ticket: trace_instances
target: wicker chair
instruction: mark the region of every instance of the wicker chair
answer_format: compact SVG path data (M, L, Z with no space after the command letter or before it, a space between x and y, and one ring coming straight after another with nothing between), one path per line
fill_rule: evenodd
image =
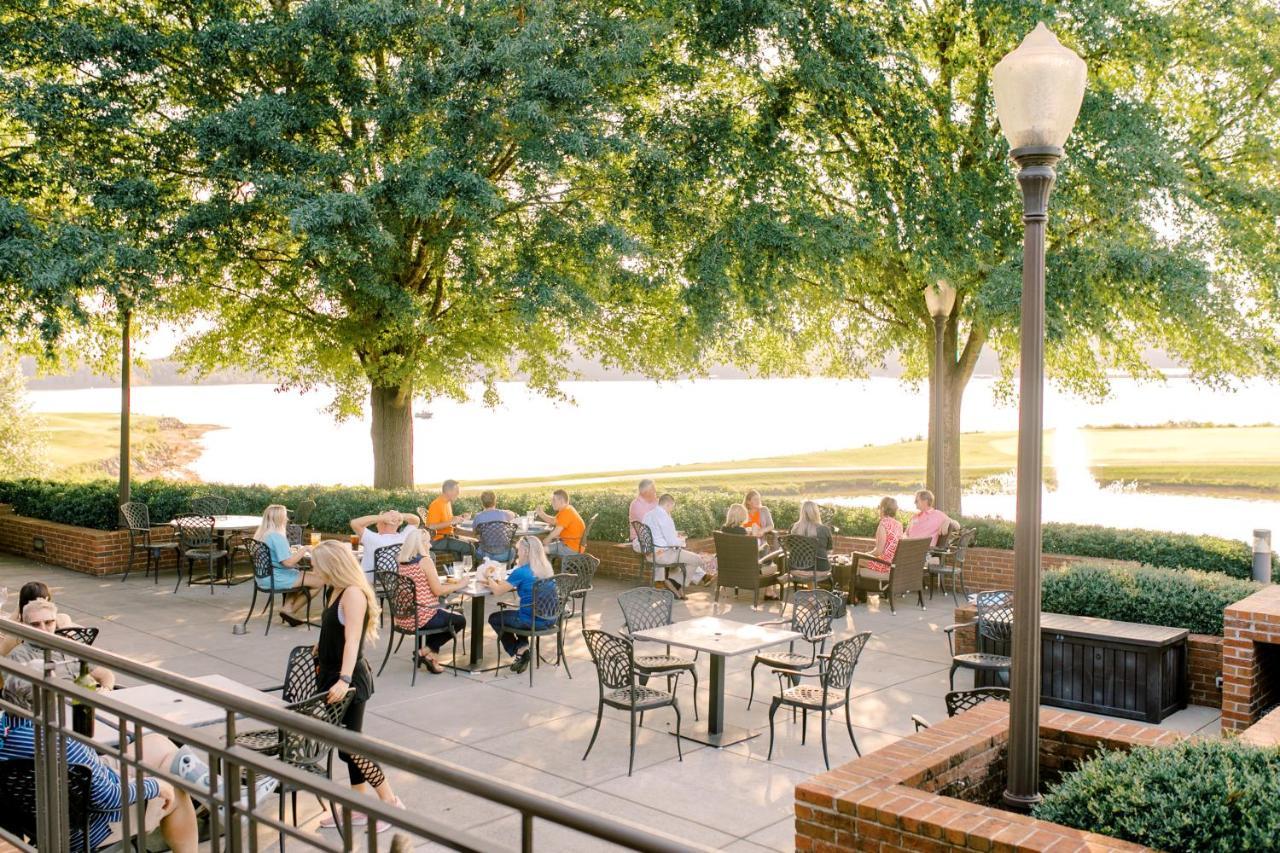
M532 593L533 620L528 628L503 627L503 632L526 638L531 642L533 659L528 667L530 688L533 686L533 671L542 661L540 643L541 637L557 637L557 654L554 665L563 665L567 675L572 679L567 656L564 652L564 615L577 578L573 575L558 574L534 582ZM501 658L501 635L496 637L496 660ZM518 606L499 601L499 608L508 609ZM548 623L543 627L538 627L539 622ZM482 630L478 625L472 630ZM495 668L495 678L498 672Z
M400 637L394 645L397 653L406 636L414 636L414 659L412 669L411 686L416 685L419 652L424 646L425 637L435 635L448 635L452 638L453 674L457 677L457 653L458 633L451 623L435 628L407 628L398 624L398 620L404 619L415 625L417 621L417 586L415 580L396 571L379 570L374 573L377 585L388 604L390 612L392 634ZM386 654L377 675L381 675L393 651L391 641L388 637Z
M954 691L954 676L957 669L968 669L975 672L975 681L982 672L1007 677L1011 669L1011 659L1008 655L983 650L988 649L1007 649L1012 638L1014 594L1012 590L979 591L976 598L977 613L975 638L977 647L974 653L955 654L954 634L956 630L975 623L954 624L943 628L953 657L949 675L950 688Z
M214 495L204 495L191 498L189 505L189 511L191 515L220 516L228 515L229 501L226 497Z
M652 529L642 522L634 521L631 526L635 534L635 539L642 557L642 566L641 577L643 586L651 586L653 581L649 580L654 577L658 569L662 570L664 580L668 580L674 571L684 577L685 565L680 562L658 565L657 558L659 548L655 544Z
M670 591L651 588L636 588L619 593L618 602L623 615L625 632L629 638L637 632L672 624L674 595ZM668 691L674 693L677 687L680 673L688 672L692 679L692 691L695 720L698 719L697 701L698 677L696 666L697 652L691 658L672 654L669 644L663 654L644 654L632 657L641 686L646 686L651 676L666 677Z
M74 626L69 626L55 630L55 634L79 643L92 646L99 635L100 629L96 627Z
M833 646L830 655L823 658L824 664L818 675L820 686L802 684L784 688L772 701L769 714L770 744L767 760L771 760L774 738L774 718L778 707L787 706L802 710L802 745L807 737L807 715L809 710L816 710L821 721L821 737L825 767L830 769L827 745L827 713L840 706L844 707L847 729L856 753L861 755L852 727L850 712L850 690L855 669L861 654L871 636L871 632L862 632Z
M519 533L519 527L515 522L493 521L487 521L475 526L474 533L477 539L476 551L487 555L500 554L504 553L508 554L508 559L504 562L508 570L515 556L516 539Z
M6 805L0 812L0 828L23 839L39 851L43 846L38 837L35 761L28 759L0 760L0 801ZM91 769L80 764L67 767L67 800L68 826L73 842L78 841L77 850L90 853L89 832L91 813Z
M715 601L719 601L720 588L727 587L732 588L736 595L739 589L750 589L753 593L753 606L759 606L761 590L774 586L781 587L786 581L786 575L781 573L762 574L763 568L777 558L779 552L761 553L758 542L754 537L717 531L713 535L717 560Z
M977 528L968 528L960 531L954 536L944 549L936 550L933 554L938 557L938 562L928 564L927 569L930 582L929 591L932 600L934 587L949 579L954 606L958 604L957 589L967 597L963 573L968 548L972 546L976 537Z
M576 612L580 614L582 630L586 630L586 614L587 596L593 589L593 580L601 562L595 556L585 553L567 556L562 563L562 572L574 575L576 582L570 594L570 611L566 618L571 618Z
M786 652L767 650L756 655L751 668L751 685L748 704L748 710L753 702L755 669L762 664L771 668L778 677L781 690L784 678L796 683L800 675L820 664L819 654L825 649L826 642L832 635L832 621L838 606L843 604L835 594L825 590L803 590L795 593L792 616L789 620L777 620L758 623L762 625L786 625L789 629L802 635L802 641L809 644L809 654L794 653L795 642L790 643Z
M244 540L254 571L253 584L254 588L250 607L243 624L247 627L247 623L253 614L259 592L265 594L267 602L263 610L267 615L265 635L269 635L274 615L274 601L276 596L284 597L295 592L302 592L306 597L306 621L309 631L311 627L311 608L313 597L311 589L304 586L280 589L275 586L273 569L270 551L265 544L251 538Z
M981 687L968 690L953 690L947 693L944 698L948 717L952 717L987 701L998 701L1009 702L1011 692L1008 688L998 687ZM911 718L917 732L929 728L929 724L922 716L913 714Z
M874 593L888 599L892 613L896 613L895 601L900 596L910 592L917 592L919 606L924 609L925 568L931 541L928 537L900 539L886 579L864 577L859 574L859 563L865 561L883 564L885 562L855 552L853 564L850 570L850 603L868 593Z
M630 743L628 777L633 773L638 717L647 711L670 706L676 715L676 742L679 760L683 760L680 734L681 718L677 700L673 692L666 692L636 684L638 673L635 666L633 645L630 640L597 630L586 630L583 635L598 674L599 692L597 719L592 736L583 757L584 762L595 744L599 732L605 706L628 711L630 716Z
M174 520L177 529L182 558L186 562L188 570L188 586L192 581L194 560L207 561L210 592L212 594L216 574L215 569L217 561L227 556L228 552L220 547L216 540L214 529L215 522L213 516L180 516ZM175 586L174 593L178 590L181 580L180 568ZM226 584L230 586L230 572L226 577Z
M817 538L795 534L786 534L781 537L781 547L785 557L786 572L788 579L784 587L784 593L789 588L800 588L815 589L820 585L832 586L832 573L829 567L825 569L819 570L819 543Z
M122 582L126 581L133 568L135 555L139 553L144 554L146 559L144 577L154 571L154 582L158 583L159 566L164 554L171 552L175 555L175 568L179 565L181 559L178 540L174 539L156 543L152 539L153 528L150 521L148 505L142 502L129 502L120 506L121 525L128 530L130 551L129 560Z

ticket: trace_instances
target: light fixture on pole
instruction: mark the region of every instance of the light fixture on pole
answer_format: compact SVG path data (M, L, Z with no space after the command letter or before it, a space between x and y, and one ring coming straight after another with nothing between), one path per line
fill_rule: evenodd
M1014 808L1028 809L1039 800L1038 730L1040 674L1041 530L1045 269L1045 233L1048 201L1056 176L1055 168L1079 111L1087 78L1084 60L1067 48L1041 23L995 67L992 76L996 112L1019 171L1017 177L1023 196L1024 247L1020 329L1020 373L1014 573L1014 609L1008 773L1004 802Z
M932 392L932 419L935 431L933 435L930 449L933 480L930 486L935 496L935 507L945 510L951 508L946 506L945 490L944 419L945 389L946 374L945 369L945 350L944 345L945 325L952 312L956 298L956 290L945 280L939 279L934 286L925 288L925 302L934 324L934 350Z

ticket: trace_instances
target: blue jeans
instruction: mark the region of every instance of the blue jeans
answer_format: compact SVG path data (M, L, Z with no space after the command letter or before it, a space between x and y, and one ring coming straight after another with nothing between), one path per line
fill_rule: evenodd
M427 622L422 625L420 629L444 629L451 624L456 632L460 632L466 627L466 620L463 615L439 608ZM423 643L434 653L439 652L446 642L452 642L452 635L444 632L423 637Z
M431 542L430 551L437 553L451 553L463 556L468 556L473 555L474 551L473 545L468 541L449 536L445 538Z
M504 551L492 553L485 551L477 546L476 551L476 556L482 559L493 559L495 562L504 563L510 562L513 556L511 548Z
M495 633L499 635L503 647L509 656L513 656L528 645L528 638L509 633L504 629L509 628L529 629L533 617L516 610L499 610L489 615L488 621ZM550 627L553 623L548 620L539 619L537 625L539 629Z
M546 545L546 552L549 557L559 557L561 558L582 553L566 545L562 541L556 540Z

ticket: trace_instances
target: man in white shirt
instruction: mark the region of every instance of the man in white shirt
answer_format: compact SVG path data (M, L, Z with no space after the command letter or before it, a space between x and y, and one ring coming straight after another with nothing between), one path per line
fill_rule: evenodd
M654 582L663 582L678 597L683 597L682 589L691 583L700 583L708 574L705 568L703 557L685 548L685 538L678 535L671 513L676 502L671 494L664 494L659 498L657 506L645 514L642 522L652 530L655 550ZM679 581L664 577L665 570L661 567L678 563L684 565L683 575Z
M420 517L411 513L402 513L396 510L390 509L376 515L371 515L352 519L350 523L352 531L358 535L363 548L362 567L371 584L373 580L375 551L381 547L403 544L410 529L420 525ZM420 506L417 511L421 516L425 516L425 510ZM370 525L374 525L377 531L369 529Z

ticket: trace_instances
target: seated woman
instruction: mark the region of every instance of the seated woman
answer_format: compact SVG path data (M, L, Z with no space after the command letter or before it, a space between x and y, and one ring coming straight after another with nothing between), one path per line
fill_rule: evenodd
M721 532L739 535L754 535L753 530L747 527L749 523L749 512L745 504L739 503L730 505L726 512L725 522L720 529ZM780 557L782 552L776 549L768 554L763 554L760 568L761 574L773 574L779 571L779 566L773 558ZM778 596L772 588L765 592L765 600L776 600ZM758 546L762 552L768 547L768 543L763 539L759 539ZM766 515L769 510L765 509Z
M20 589L17 605L13 614L6 617L18 622L22 622L22 611L32 600L39 599L53 600L51 590L44 582L32 581L23 585ZM11 652L22 642L20 638L14 636L0 635L0 656L7 655ZM69 615L59 612L57 616L57 623L54 630L77 626ZM0 608L4 605L5 601L0 601Z
M790 529L791 534L817 539L817 555L815 571L798 571L791 569L791 573L796 580L809 581L827 577L830 573L829 554L833 544L833 538L831 528L823 523L817 502L806 500L801 505L800 518Z
M414 528L409 531L398 555L399 573L413 581L415 586L416 608L415 614L398 614L395 621L398 628L408 631L452 627L455 632L460 632L467 626L464 615L441 608L441 600L465 584L460 580L442 581L431 558L429 545L423 541L421 530ZM431 673L443 673L443 667L435 656L450 637L448 633L436 633L423 638L426 647L419 650L417 664L426 667Z
M501 640L502 645L512 660L510 667L513 672L523 673L531 661L528 639L505 631L507 627L528 628L534 624L533 589L536 581L549 578L554 574L541 540L531 536L523 536L517 541L516 566L504 581L489 576L485 581L494 594L498 595L515 590L519 597L519 608L500 610L490 614L488 621ZM550 627L549 621L538 619L536 628Z
M22 614L22 623L38 630L52 634L58 629L58 609L49 599L37 598L30 601L24 608ZM22 641L10 651L7 657L10 661L39 670L44 664L45 650L37 644ZM30 706L31 683L16 677L5 678L3 693L5 699L18 705ZM80 674L80 660L66 657L62 652L51 651L51 660L54 666L54 671L69 680L75 680ZM88 673L96 682L100 690L113 690L115 685L115 674L105 667L95 666L88 669Z
M875 544L870 552L853 552L853 571L862 577L887 581L899 541L904 535L903 525L897 518L898 504L893 497L884 497L879 504L880 519L876 529Z
M746 526L750 534L772 542L772 536L776 529L770 510L763 505L760 493L754 489L748 491L744 497L744 505L748 514Z
M288 516L286 507L277 504L268 506L264 511L262 521L252 537L268 549L271 559L273 584L276 590L305 589L321 590L324 585L313 572L303 572L295 568L303 558L310 556L310 549L302 546L295 552L291 550L287 537ZM299 618L299 612L306 604L307 596L300 591L284 597L279 615L285 624L294 626L303 624L303 619Z
M746 527L749 512L743 503L736 503L729 506L726 512L725 522L721 528L721 532L739 535L747 535L748 531Z

